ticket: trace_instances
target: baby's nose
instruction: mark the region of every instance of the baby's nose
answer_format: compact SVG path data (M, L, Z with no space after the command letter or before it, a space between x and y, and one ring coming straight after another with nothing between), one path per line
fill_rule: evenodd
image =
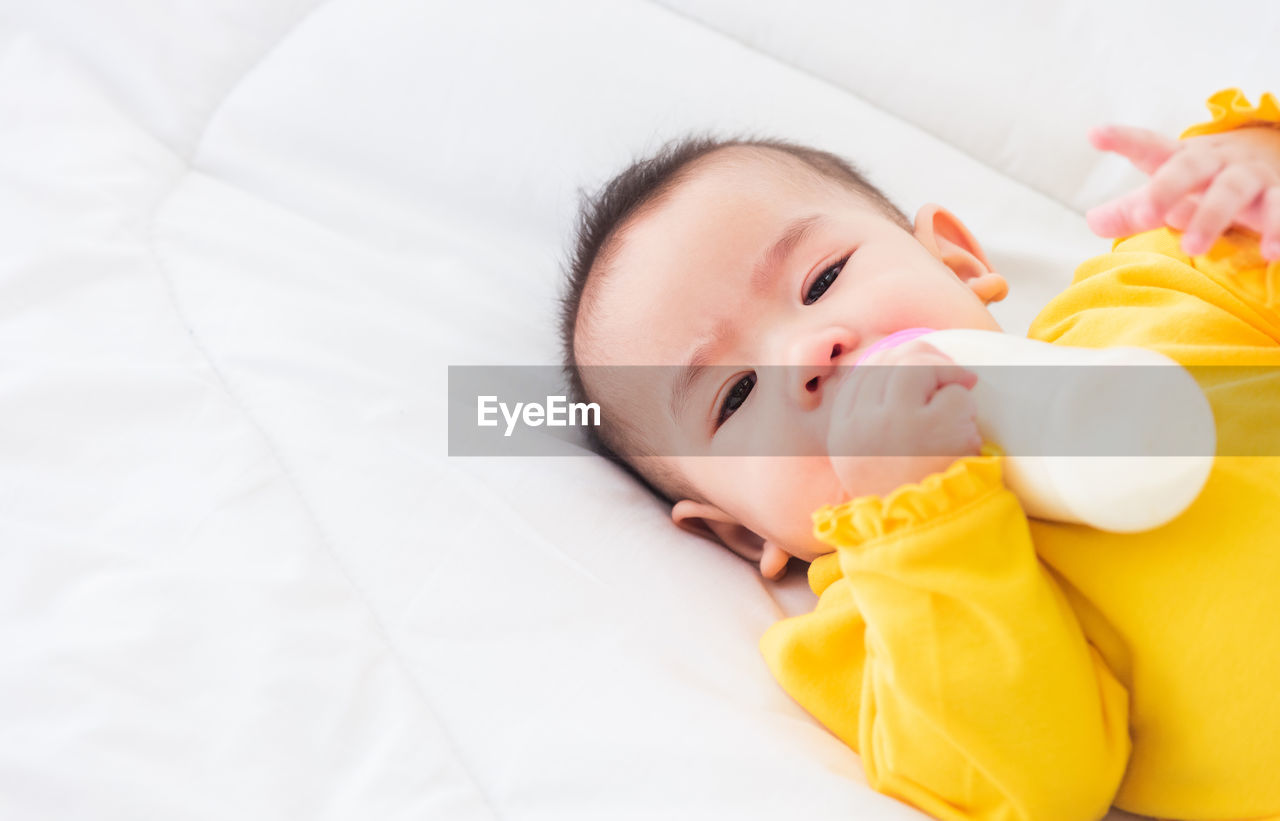
M822 332L804 336L794 342L788 365L789 393L806 409L816 408L821 402L823 390L826 383L843 362L844 358L856 348L856 337L845 329L833 328Z

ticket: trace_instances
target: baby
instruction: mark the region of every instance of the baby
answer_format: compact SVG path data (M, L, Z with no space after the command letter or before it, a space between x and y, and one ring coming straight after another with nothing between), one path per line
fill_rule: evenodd
M1009 288L960 219L937 204L924 205L911 221L849 164L830 154L785 142L685 140L621 172L583 212L562 323L573 391L603 408L599 445L670 503L675 524L723 544L777 579L791 558L808 562L815 611L773 624L760 643L770 669L794 699L861 755L870 785L942 819L1097 819L1111 806L1164 818L1236 819L1280 816L1280 629L1266 580L1280 579L1280 458L1219 456L1201 495L1179 518L1153 531L1123 535L1028 518L1003 482L1000 455L979 438L970 393L977 377L920 340L878 352L867 363L914 367L850 368L879 339L911 327L1001 330L987 308ZM1172 140L1142 129L1110 127L1090 132L1096 148L1119 152L1152 177L1146 187L1089 213L1091 228L1116 240L1111 253L1088 260L1031 325L1032 339L1085 347L1136 345L1156 349L1184 365L1280 366L1280 108L1269 94L1255 108L1234 88L1210 98L1214 119ZM1256 424L1280 399L1280 371L1260 371L1250 380L1226 368L1196 371L1217 418L1219 453L1280 452L1280 431ZM762 439L779 455L748 455Z

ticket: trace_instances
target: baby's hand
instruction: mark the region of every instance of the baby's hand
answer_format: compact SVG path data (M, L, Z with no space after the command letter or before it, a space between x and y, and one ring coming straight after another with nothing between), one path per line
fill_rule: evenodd
M933 473L945 470L959 457L978 454L982 443L975 420L975 405L969 392L978 378L924 341L918 340L875 353L848 375L835 396L827 447L834 470L849 498L875 494L882 495L901 485L920 480Z
M1086 216L1090 228L1101 237L1120 237L1167 225L1184 232L1181 248L1189 255L1205 253L1220 235L1234 223L1261 234L1261 254L1268 260L1280 259L1280 129L1257 125L1223 133L1173 140L1146 129L1112 125L1090 130L1089 139L1096 148L1121 154L1152 178L1145 187L1090 210Z

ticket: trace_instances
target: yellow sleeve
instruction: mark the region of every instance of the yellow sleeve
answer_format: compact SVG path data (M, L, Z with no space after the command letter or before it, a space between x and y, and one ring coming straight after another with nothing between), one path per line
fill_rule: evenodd
M1188 368L1210 402L1216 423L1218 456L1280 456L1280 262L1263 268L1255 239L1232 231L1205 254L1191 259L1181 252L1176 234L1165 227L1118 241L1113 252L1086 260L1076 271L1072 284L1045 306L1031 324L1027 336L1044 342L1081 347L1134 346L1157 350Z
M1043 341L1083 347L1130 345L1154 348L1185 365L1241 364L1242 353L1256 364L1280 364L1275 354L1280 342L1280 262L1266 263L1259 253L1257 237L1232 229L1202 255L1190 257L1181 250L1178 232L1166 227L1115 240L1112 252L1088 259L1076 269L1070 286L1045 306L1033 321L1027 335Z
M1062 592L1034 553L1025 514L1002 480L1000 457L988 448L986 455L958 460L948 470L880 497L864 497L815 513L815 533L837 551L813 562L809 575L820 600L814 612L778 622L761 637L762 654L782 686L804 708L861 755L870 786L946 821L971 819L1091 821L1105 815L1123 777L1131 747L1128 731L1128 693L1085 637Z
M1228 88L1215 93L1205 103L1212 116L1210 121L1191 126L1180 135L1182 139L1227 131L1245 126L1260 125L1270 125L1280 127L1280 108L1275 97L1267 91L1262 94L1256 107L1251 104L1239 88Z

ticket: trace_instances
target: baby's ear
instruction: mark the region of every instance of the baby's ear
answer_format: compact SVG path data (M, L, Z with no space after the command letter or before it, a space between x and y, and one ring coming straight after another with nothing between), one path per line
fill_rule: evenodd
M994 271L980 244L959 218L938 204L928 203L917 212L914 235L922 245L951 269L985 304L1003 299L1007 295L1008 285L1004 277Z
M673 506L671 516L674 523L682 529L727 547L741 557L754 564L759 564L762 573L766 578L777 579L784 573L789 555L774 544L738 522L731 516L715 505L686 499L678 502Z

